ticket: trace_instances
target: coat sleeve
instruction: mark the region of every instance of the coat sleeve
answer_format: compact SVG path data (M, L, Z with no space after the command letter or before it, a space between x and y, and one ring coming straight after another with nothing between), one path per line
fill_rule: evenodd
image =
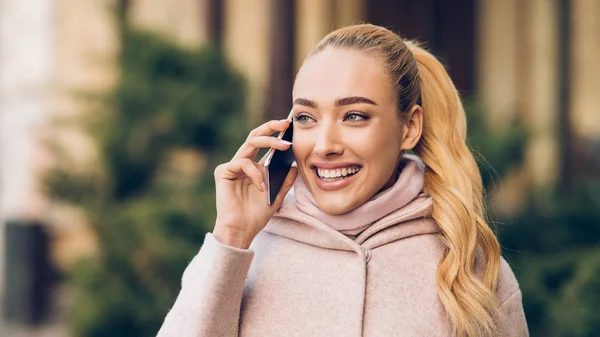
M244 284L254 253L251 249L246 250L233 247L219 243L212 234L208 233L199 252L190 263L184 272L182 279L182 287L173 307L167 315L156 337L238 336L240 309Z
M522 292L518 289L508 297L502 304L500 308L500 313L502 317L502 324L501 328L502 332L501 336L506 337L528 337L529 333L524 311L522 304Z
M517 280L512 270L506 260L502 257L500 265L497 292L498 299L501 301L498 324L498 336L505 337L528 337L529 333L525 315L522 303L522 294Z

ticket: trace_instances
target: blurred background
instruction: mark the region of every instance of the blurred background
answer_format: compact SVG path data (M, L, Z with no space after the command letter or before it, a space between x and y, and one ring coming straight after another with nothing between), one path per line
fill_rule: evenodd
M406 38L422 40L446 65L465 102L469 120L469 142L478 159L486 188L490 221L497 230L505 255L520 282L531 336L600 336L600 61L600 1L590 0L37 0L0 0L0 300L0 336L154 336L178 293L181 275L215 221L213 167L229 158L254 126L268 119L284 118L289 110L294 75L311 48L329 31L355 22L368 22L389 27Z

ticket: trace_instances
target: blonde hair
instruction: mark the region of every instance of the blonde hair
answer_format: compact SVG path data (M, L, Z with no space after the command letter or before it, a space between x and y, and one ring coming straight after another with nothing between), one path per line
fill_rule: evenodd
M366 24L360 24L339 29L325 36L310 54L314 55L328 47L355 49L371 53L383 59L388 74L395 85L399 117L402 121L414 105L421 105L424 117L422 137L413 150L426 163L425 185L433 201L433 216L440 229L442 240L446 247L437 269L437 285L438 295L448 315L456 336L493 336L498 309L498 301L495 294L500 261L500 246L494 233L486 223L481 176L473 156L466 144L466 115L456 88L442 64L431 54L414 42L404 41L396 34L382 27Z

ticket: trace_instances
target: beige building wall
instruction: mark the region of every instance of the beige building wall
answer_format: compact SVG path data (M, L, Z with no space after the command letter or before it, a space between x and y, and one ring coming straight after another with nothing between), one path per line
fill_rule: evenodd
M4 226L7 219L42 221L50 235L50 261L65 271L79 256L93 252L95 241L83 215L72 208L53 203L45 197L42 176L49 167L59 164L82 170L92 166L95 149L89 138L78 128L65 122L89 112L90 106L77 98L79 94L101 93L112 87L116 76L114 61L118 45L109 0L0 0L0 299L4 294ZM0 322L0 335L21 336L70 336L66 323L51 321L34 330ZM72 162L54 156L47 146L49 142L57 143L74 156ZM51 304L52 317L62 316L62 306ZM59 289L60 302L67 300Z
M270 32L271 0L222 0L223 19L222 36L222 45L231 63L245 78L248 89L248 108L252 124L258 123L262 118L266 104L266 94L268 89L270 57ZM135 25L172 39L181 45L193 47L198 46L207 41L208 37L208 23L205 19L208 14L208 1L186 0L163 1L159 0L133 0L131 9L130 18Z
M4 296L5 224L8 219L35 220L40 209L39 194L35 178L39 159L38 134L46 119L46 90L49 84L51 75L53 44L52 19L53 3L48 1L25 0L21 1L0 0L0 301Z
M207 14L208 8L208 0L132 0L129 12L129 18L136 26L174 40L180 45L188 47L196 47L208 40L208 22L204 19Z
M523 121L529 132L530 141L525 151L525 161L523 167L515 167L503 181L497 182L495 194L495 210L505 214L518 212L525 203L527 189L533 187L549 187L554 183L558 173L558 145L557 131L558 109L558 66L557 39L558 29L556 0L483 0L479 6L478 21L478 82L479 98L487 114L490 125L500 129L506 126L510 120L518 115Z
M558 174L558 155L559 147L557 129L559 95L558 88L558 58L557 39L558 29L557 0L531 0L524 3L528 15L525 21L523 34L526 38L523 45L528 48L526 58L526 66L522 68L522 73L524 85L521 94L524 100L522 106L526 124L530 133L531 138L526 153L526 165L528 180L539 186L546 186L554 182Z
M313 48L323 37L334 29L362 21L366 19L365 5L364 0L297 0L296 5L296 23L295 68L299 69L305 58Z
M572 51L571 76L571 121L574 130L579 137L600 139L600 36L600 1L594 0L578 0L572 2L572 33L573 39L570 47Z
M336 11L335 20L336 28L358 23L366 20L366 5L365 0L337 0L336 2L335 13Z
M73 120L95 113L95 107L87 100L81 98L81 94L104 95L113 88L118 77L116 64L120 43L114 13L115 0L55 0L54 21L53 29L55 33L52 84L48 99L48 111L49 121L45 133L45 141L55 143L66 151L67 157L57 156L47 150L45 154L46 161L39 169L44 170L54 165L65 166L72 170L83 172L92 171L97 167L97 147L90 137ZM53 240L51 247L53 260L60 269L67 270L80 256L93 253L96 248L96 241L84 214L75 208L45 200L43 219L48 220Z
M53 165L61 164L83 170L93 166L95 148L88 137L77 126L67 125L66 121L89 112L89 105L76 98L78 94L94 94L104 92L113 86L116 75L114 62L118 44L110 6L114 3L107 0L65 0L43 1L34 0L18 1L1 0L0 5L0 144L0 293L3 289L4 227L6 219L39 220L46 224L52 241L50 246L51 260L61 268L65 268L79 256L94 250L95 243L82 215L71 208L51 203L44 194L42 174ZM74 160L66 162L61 157L55 157L48 147L50 143L60 144Z
M94 112L88 101L78 100L76 93L104 94L114 88L119 74L116 63L120 47L118 28L114 10L117 0L56 0L55 19L56 41L53 84L50 110L54 118L66 120ZM185 47L196 48L208 39L208 27L205 19L208 1L186 0L161 1L157 0L133 0L130 5L128 19L139 28L156 33ZM85 254L93 253L97 247L94 235L87 223L85 215L75 209L62 205L49 205L46 217L51 221L54 240L53 251L54 260L62 269L68 269L76 259ZM49 129L53 139L66 147L73 160L67 164L71 168L82 171L93 170L96 165L97 154L95 144L76 126L53 125ZM60 158L53 158L55 163Z
M316 44L330 31L335 27L334 23L333 4L334 0L298 0L296 6L296 42L295 46L296 52L295 59L296 69L299 69L305 58Z
M522 49L523 35L519 32L521 16L519 0L485 0L480 3L477 15L477 71L477 83L479 103L486 114L488 124L501 129L508 126L508 123L522 111L522 96L520 92L523 86L521 71L527 51ZM490 207L496 212L507 214L518 211L525 202L524 187L527 180L526 173L518 166L509 171L506 177L501 181L494 180L494 192Z
M521 36L517 34L518 22L519 0L486 0L481 2L477 16L478 20L477 33L479 37L476 53L477 57L478 93L490 125L506 125L508 121L516 115L519 105L519 54L523 52L519 48Z
M269 77L270 42L269 44L270 0L223 0L224 19L223 36L223 46L231 62L244 76L247 81L249 92L249 110L251 118L251 124L255 125L259 122L264 114L264 110Z

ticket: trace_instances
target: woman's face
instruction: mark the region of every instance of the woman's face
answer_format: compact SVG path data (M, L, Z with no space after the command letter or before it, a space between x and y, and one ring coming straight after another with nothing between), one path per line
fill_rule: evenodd
M403 126L397 115L394 89L380 59L362 51L328 47L321 52L307 59L297 75L293 92L294 135L293 140L293 150L300 171L321 210L332 215L347 213L361 205L383 188L390 186L395 180L395 173L402 150L403 136Z

